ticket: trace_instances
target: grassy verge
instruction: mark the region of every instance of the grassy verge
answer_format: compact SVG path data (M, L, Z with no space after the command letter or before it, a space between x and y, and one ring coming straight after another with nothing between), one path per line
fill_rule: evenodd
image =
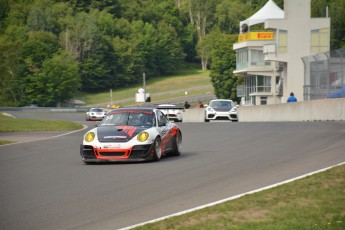
M82 124L77 123L73 122L59 120L29 119L17 118L13 118L8 116L4 116L4 115L0 113L0 132L19 132L42 131L55 131L76 130L82 128ZM0 140L0 145L4 144L13 143L12 141Z
M179 75L174 75L166 77L158 77L146 80L146 92L152 94L184 89L209 85L211 85L211 83L209 75L209 71L205 71L195 69L191 70L187 70L177 73ZM134 97L137 92L139 88L143 87L142 83L136 85L128 87L123 87L119 89L112 89L112 100L116 101ZM89 105L98 104L107 102L111 102L110 90L105 92L89 94L82 94L77 97L84 101ZM209 89L198 91L202 94L205 93L209 93ZM170 95L169 98L173 98L177 95ZM157 101L157 98L153 99Z
M341 165L321 173L287 184L261 192L245 196L235 200L180 216L171 218L157 223L145 225L135 229L186 229L190 230L211 229L229 229L233 230L262 229L270 229L274 230L281 229L324 229L341 230L345 229L345 165Z
M0 145L11 144L11 143L15 143L16 142L4 140L0 140Z
M66 121L59 120L37 119L32 119L14 118L6 116L0 114L0 132L14 132L25 131L51 131L74 130L82 128L82 125L78 123Z

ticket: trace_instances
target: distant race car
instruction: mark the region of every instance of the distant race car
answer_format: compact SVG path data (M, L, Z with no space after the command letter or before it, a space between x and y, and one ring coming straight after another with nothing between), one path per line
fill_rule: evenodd
M105 109L101 108L92 108L87 112L86 113L86 121L100 121L105 117L106 113Z
M207 122L211 120L225 120L238 121L238 115L237 106L235 106L232 100L222 99L213 99L215 100L211 100L205 110L205 122Z
M142 161L159 161L161 157L168 154L176 156L181 155L182 134L178 125L169 121L165 115L160 110L153 108L134 107L132 108L121 108L110 111L105 118L101 121L97 127L90 130L83 137L83 142L80 147L80 154L82 159L85 163L100 162Z
M169 120L172 120L178 122L182 122L183 118L183 113L184 107L177 107L176 105L170 104L161 104L156 107L159 109L167 116Z

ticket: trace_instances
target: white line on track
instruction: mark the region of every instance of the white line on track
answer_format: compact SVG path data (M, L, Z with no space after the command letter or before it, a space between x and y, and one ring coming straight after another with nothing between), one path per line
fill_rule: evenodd
M285 184L304 178L318 173L323 172L334 167L336 167L345 164L345 162L343 162L338 164L325 168L306 174L290 179L274 184L261 188L255 190L240 194L230 197L217 201L203 205L190 209L175 213L155 219L141 223L123 228L119 229L120 230L127 230L142 226L150 223L154 223L163 220L173 217L182 215L198 210L208 207L209 207L222 203L239 198L246 195L255 193L269 189Z

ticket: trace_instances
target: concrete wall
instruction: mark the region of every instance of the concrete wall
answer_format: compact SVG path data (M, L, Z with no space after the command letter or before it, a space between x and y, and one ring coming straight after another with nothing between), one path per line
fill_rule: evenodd
M287 103L272 105L248 106L243 106L239 107L238 112L240 122L247 122L270 121L330 121L334 120L339 121L345 121L345 98L338 98L334 99L328 99L316 100L293 103Z
M183 122L204 122L205 118L205 109L199 108L194 108L190 109L186 109L183 114Z
M271 105L241 106L238 108L239 118L239 122L284 121L345 121L345 98L336 98L334 99L328 99L316 100L293 103L287 103ZM191 109L186 109L183 115L183 122L204 122L205 116L205 109L193 108ZM43 108L37 108L29 109L5 107L0 107L0 111L33 111L38 110L42 111ZM85 112L87 109L70 109L44 108L48 111L61 112Z
M293 103L287 103L271 105L245 106L241 106L238 108L239 118L239 122L255 122L286 121L345 121L345 98L337 98L335 99L328 99L316 100ZM183 122L204 122L205 114L204 109L194 108L185 110L183 117Z

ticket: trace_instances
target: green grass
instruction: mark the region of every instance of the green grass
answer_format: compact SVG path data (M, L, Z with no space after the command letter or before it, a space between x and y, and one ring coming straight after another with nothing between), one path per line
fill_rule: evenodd
M196 87L211 85L211 83L209 75L210 71L205 71L194 69L189 69L178 72L174 75L166 77L158 77L146 80L146 92L151 94L168 92L169 91L181 90ZM139 88L143 87L142 83L132 86L125 87L118 89L112 89L112 102L130 98L134 98ZM78 95L78 98L86 102L87 105L91 105L110 102L111 101L110 88L108 91L99 93L87 94L82 94ZM167 94L167 95L154 98L152 100L158 100L165 99L174 98L179 95L170 94L172 95ZM198 90L197 94L203 94L210 93L210 89L203 90ZM118 105L130 105L127 103L123 104L119 103ZM188 92L189 95L193 95L193 92ZM184 96L184 94L180 94L179 96Z
M82 128L82 124L67 121L57 120L40 119L40 120L36 119L32 119L14 118L6 116L0 114L0 132L17 132L22 131L20 132L41 131L52 131L75 130L80 129Z
M11 144L11 143L15 143L16 142L4 140L0 140L0 145Z
M246 196L214 206L180 216L170 218L166 220L136 228L141 230L148 229L152 230L177 229L199 230L220 229L242 230L255 229L275 230L306 229L324 229L341 230L345 229L345 164L317 174L281 186Z

